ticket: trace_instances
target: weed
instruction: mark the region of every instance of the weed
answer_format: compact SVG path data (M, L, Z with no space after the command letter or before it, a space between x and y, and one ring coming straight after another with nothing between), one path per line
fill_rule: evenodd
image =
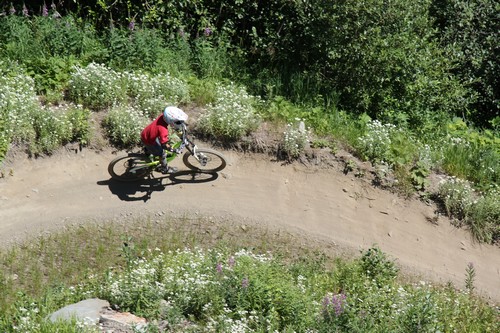
M140 142L140 134L142 130L147 124L149 120L143 114L143 113L135 108L128 106L114 106L107 114L103 122L103 124L111 141L116 145L122 147L132 147Z
M475 290L474 283L476 273L475 272L475 268L472 262L471 262L467 264L466 270L465 287L468 292L471 293Z
M198 130L206 134L229 141L235 141L248 134L257 128L261 120L254 107L258 101L256 97L249 95L244 88L238 86L233 83L226 85L220 84L216 84L216 99L214 103L208 105L207 112L201 115L197 125Z
M305 149L309 139L310 133L306 128L304 122L300 119L296 119L296 124L289 123L286 128L283 134L283 138L282 147L283 151L289 159L293 159L297 158L302 154Z

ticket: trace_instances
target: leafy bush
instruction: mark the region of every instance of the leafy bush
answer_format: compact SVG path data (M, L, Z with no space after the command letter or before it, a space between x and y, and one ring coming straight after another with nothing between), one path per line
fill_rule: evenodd
M500 203L498 200L499 191L497 186L494 186L487 191L482 193L478 193L474 190L469 182L455 177L448 177L440 182L437 194L444 205L448 216L454 219L460 225L465 225L469 228L476 239L483 242L494 243L500 239Z
M204 133L224 140L233 141L237 140L243 136L248 134L257 128L260 122L260 117L256 112L254 105L258 102L257 98L248 94L245 89L232 83L227 85L217 84L216 89L216 99L214 103L208 105L207 112L200 117L197 128Z
M189 89L190 96L192 101L197 105L204 106L215 103L216 97L216 91L217 81L209 79L204 79L202 80L195 77L190 77L188 81Z
M454 71L464 83L468 81L478 96L472 108L468 110L468 115L477 125L486 127L491 126L494 119L499 119L500 103L500 94L498 88L498 78L500 74L500 64L498 60L497 47L500 43L500 38L498 32L498 2L494 0L447 0L445 1L432 1L432 6L429 14L435 17L434 24L437 28L438 35L447 55L455 65Z
M31 118L32 114L36 114L40 107L35 91L33 79L25 74L18 68L14 67L14 69L8 71L0 69L0 114L5 122L4 126L6 130L5 137L12 141L21 141L28 140L33 137L32 119Z
M65 118L63 113L49 109L44 109L31 115L33 120L33 125L35 132L35 137L33 142L30 142L30 152L34 154L49 153L58 148L62 144L68 142L72 136L71 125Z
M131 147L138 144L140 141L140 134L142 130L148 123L148 118L139 110L130 106L118 105L109 110L103 122L103 124L107 131L108 136L113 143L122 147Z
M442 138L435 149L438 153L441 168L449 174L474 182L474 186L482 189L486 189L492 184L499 184L500 180L500 138L494 132L486 130L481 132L467 127L465 123L459 119L455 119L455 121L448 124L446 137Z
M360 264L362 269L369 278L377 282L378 286L382 286L395 279L397 276L399 270L392 261L388 259L386 255L377 247L373 247L364 252L361 258Z
M131 98L134 105L143 112L143 114L151 118L155 117L164 109L166 105L176 105L190 101L188 84L180 79L173 77L168 73L165 73L153 75L130 72L124 72L127 88L127 95Z
M126 82L122 74L113 70L102 64L91 63L85 68L75 66L69 82L68 92L68 96L70 100L85 107L95 110L106 108L118 103L126 101L127 93Z
M72 136L70 141L82 143L80 144L85 145L89 143L91 136L91 130L89 121L90 117L90 111L84 108L72 106L66 111L66 116L72 128Z

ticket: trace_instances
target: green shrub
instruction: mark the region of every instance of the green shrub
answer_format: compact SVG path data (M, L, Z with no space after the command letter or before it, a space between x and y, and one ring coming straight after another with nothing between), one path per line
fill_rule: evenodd
M212 104L208 105L207 110L199 119L197 128L204 133L223 140L231 141L235 141L248 134L257 128L260 122L260 117L256 112L254 105L258 102L257 98L248 94L245 89L232 83L227 85L217 84L216 89L216 101Z
M294 159L299 157L304 151L308 143L309 137L310 136L309 132L305 127L305 123L300 119L296 119L296 124L288 123L286 129L284 132L281 146L283 151L289 159Z
M498 200L499 191L497 186L492 186L489 190L482 193L476 192L468 182L455 177L448 177L440 182L437 193L438 197L442 202L448 216L454 219L460 225L464 225L468 227L475 238L481 242L494 243L500 239L500 203Z
M205 79L209 78L214 79L221 79L231 77L229 76L230 66L230 61L227 48L226 49L222 43L214 46L214 42L210 40L210 36L200 37L193 42L193 65L195 73L201 78Z
M142 29L135 25L134 29L127 29L113 28L108 30L108 38L106 38L107 48L109 51L109 57L108 64L113 68L118 70L141 69L151 69L155 67L156 63L159 59L160 53L164 46L164 43L161 35L156 29Z
M127 94L131 99L136 108L140 109L143 114L151 118L155 117L164 109L166 105L178 105L189 101L189 89L187 83L180 79L173 77L168 73L163 73L154 75L148 74L124 72L126 80L127 90Z
M438 153L441 168L449 174L473 182L475 187L482 189L486 189L492 184L499 184L500 180L500 139L497 134L491 131L478 131L468 127L461 119L456 119L447 125L447 136L442 138L435 149Z
M88 109L72 106L70 106L69 110L66 111L66 116L72 128L72 135L70 141L75 141L85 145L89 143L91 136L91 129L89 120L90 118L90 112Z
M148 123L148 118L139 110L130 106L119 105L112 108L107 114L104 120L103 124L106 128L107 134L111 141L116 145L122 147L132 147L136 145L140 142L140 134L142 130Z
M393 281L397 277L399 270L392 261L387 258L386 254L381 251L378 247L372 247L364 252L362 256L360 261L361 267L366 275L372 280L376 281L379 286L383 286L388 282Z
M102 64L91 63L84 68L75 66L69 82L68 92L68 96L71 101L93 110L98 110L109 107L115 104L126 101L127 97L127 92L126 83L122 74L113 70Z
M34 140L29 143L29 152L36 155L44 153L50 153L63 144L69 142L73 138L72 125L67 119L65 114L59 110L49 109L45 108L31 115L35 136Z
M192 102L200 106L204 106L215 103L216 99L216 91L217 81L209 79L199 79L195 77L190 77L188 81L189 88L189 92Z

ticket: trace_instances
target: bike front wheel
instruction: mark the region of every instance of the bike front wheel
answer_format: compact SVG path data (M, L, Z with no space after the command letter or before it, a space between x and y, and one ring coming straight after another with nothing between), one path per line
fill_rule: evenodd
M108 166L108 171L112 178L119 181L126 181L128 182L141 180L147 176L151 173L151 169L143 154L134 153L130 153L127 155L118 157L112 160Z
M183 156L183 161L186 166L190 169L195 171L208 172L217 172L222 170L227 166L227 162L224 156L220 153L216 151L209 149L200 148L196 150L196 156L190 153L185 153Z

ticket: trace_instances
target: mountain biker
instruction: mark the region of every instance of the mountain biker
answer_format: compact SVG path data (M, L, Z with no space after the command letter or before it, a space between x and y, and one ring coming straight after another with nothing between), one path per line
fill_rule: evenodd
M168 151L172 151L172 147L169 143L169 134L168 125L169 125L176 130L181 130L183 125L188 120L188 115L182 110L174 106L167 106L159 116L141 131L141 140L146 149L146 152L152 155L161 157L161 165L158 170L164 174L177 172L177 168L173 167L168 167L166 156Z

